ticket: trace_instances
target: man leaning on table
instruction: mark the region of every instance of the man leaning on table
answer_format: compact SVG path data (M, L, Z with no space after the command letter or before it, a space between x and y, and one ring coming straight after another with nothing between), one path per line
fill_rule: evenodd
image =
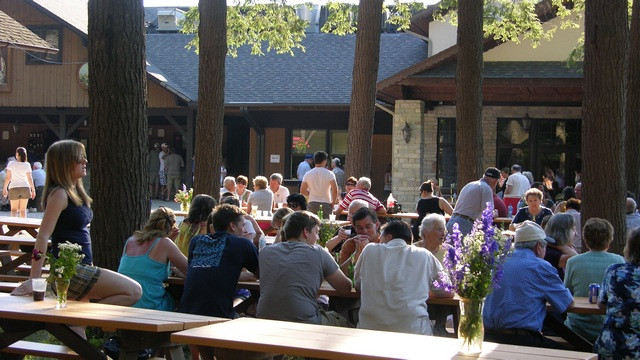
M546 236L545 232L537 223L527 220L522 223L515 231L515 250L506 261L503 268L503 277L496 288L486 297L483 317L485 329L485 340L495 342L516 345L564 349L560 344L543 336L541 332L546 313L547 302L557 313L563 313L574 306L573 297L558 276L557 270L544 260L547 243L555 243L553 239Z
M432 329L426 302L429 296L452 297L453 293L436 288L433 284L435 280L439 280L439 274L443 269L441 264L430 251L410 245L412 241L411 227L405 222L393 220L383 226L379 244L370 244L365 247L356 264L354 277L356 288L361 292L361 303L358 328L428 335L432 335Z
M458 223L461 234L465 235L471 232L474 221L482 216L482 212L486 207L488 202L493 205L493 192L497 184L500 177L500 171L494 167L490 167L485 170L483 178L469 183L464 186L459 194L458 199L455 205L454 211L447 225L448 232L452 233L454 223Z

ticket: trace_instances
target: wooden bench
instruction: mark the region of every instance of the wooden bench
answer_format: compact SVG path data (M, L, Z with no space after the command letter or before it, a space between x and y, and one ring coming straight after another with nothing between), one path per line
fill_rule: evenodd
M21 284L17 282L14 282L0 281L0 292L10 293L11 292Z
M41 225L42 219L38 218L25 218L5 216L0 216L0 235L5 235L12 236L17 234L22 231L26 232L34 238L37 236L37 231ZM6 232L2 229L5 225L8 229Z
M74 351L64 345L47 344L20 340L3 349L2 352L14 354L27 355L50 358L65 359L70 359L74 360L79 359L83 359Z

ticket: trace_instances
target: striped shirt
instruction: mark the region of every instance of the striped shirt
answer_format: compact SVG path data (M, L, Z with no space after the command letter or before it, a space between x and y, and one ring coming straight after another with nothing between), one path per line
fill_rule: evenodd
M342 211L348 210L349 206L353 200L363 200L367 202L370 208L377 212L381 209L384 209L384 207L380 201L372 195L369 191L361 189L355 189L350 191L340 203L339 206Z

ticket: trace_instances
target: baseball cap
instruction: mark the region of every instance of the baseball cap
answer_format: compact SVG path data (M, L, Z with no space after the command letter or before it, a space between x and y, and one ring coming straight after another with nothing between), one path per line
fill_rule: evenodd
M306 154L305 157L305 159L313 159L313 155L311 154Z
M551 244L555 244L555 240L552 238L547 236L541 226L534 222L529 220L526 220L517 227L515 233L515 242L519 243L544 240Z
M493 167L490 167L486 169L484 175L490 177L497 179L501 178L500 177L500 172L497 168Z
M164 143L162 143L161 147L165 148L168 147L168 144Z

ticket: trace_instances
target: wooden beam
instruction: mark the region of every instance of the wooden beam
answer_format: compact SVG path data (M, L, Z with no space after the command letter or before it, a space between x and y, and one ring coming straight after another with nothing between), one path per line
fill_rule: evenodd
M58 130L51 122L47 117L47 116L41 113L38 114L38 115L43 122L53 131L58 138L59 140L60 138L60 134Z
M83 123L86 118L87 120L87 115L82 115L79 119L72 124L68 130L69 135L70 134L74 132L77 128L79 125Z
M174 118L173 116L169 115L167 116L165 116L165 117L169 123L173 125L180 133L182 137L186 139L186 133L185 131L178 123Z

